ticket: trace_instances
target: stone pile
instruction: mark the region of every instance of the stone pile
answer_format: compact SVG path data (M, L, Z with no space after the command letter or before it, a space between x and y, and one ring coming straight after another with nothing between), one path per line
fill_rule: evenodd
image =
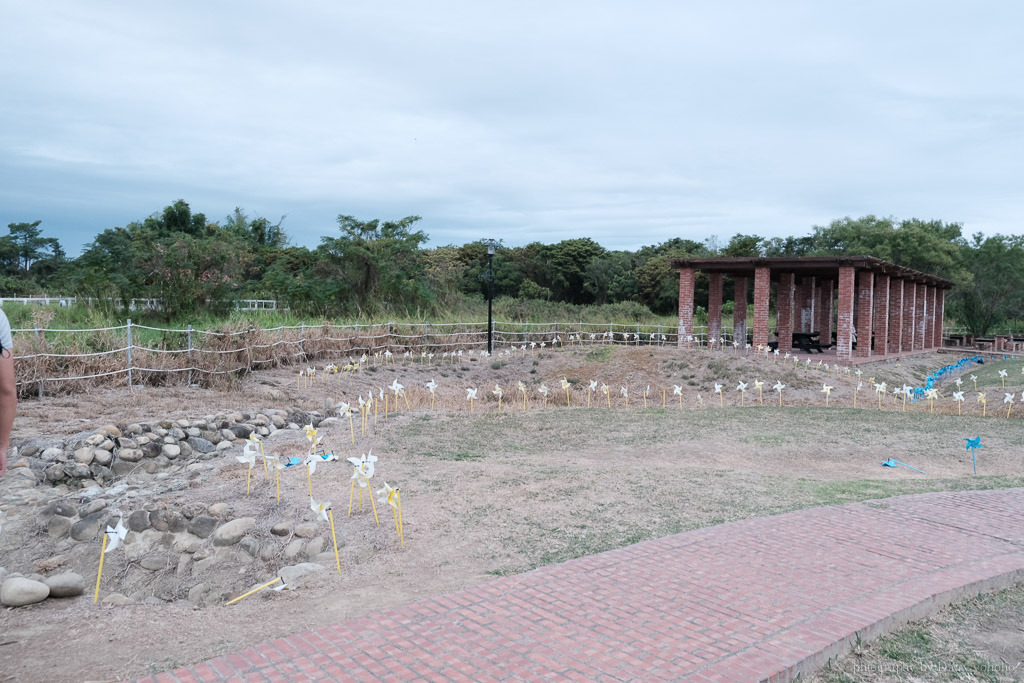
M214 458L233 446L243 444L253 434L266 438L280 429L296 429L305 424L320 425L324 418L319 412L286 411L270 409L255 413L233 413L206 416L201 419L164 420L154 423L134 423L120 426L111 424L94 431L80 434L55 445L33 441L22 445L17 455L27 458L31 469L38 479L57 485L62 483L75 487L88 487L94 483L107 487L117 478L141 472L151 475L193 462Z

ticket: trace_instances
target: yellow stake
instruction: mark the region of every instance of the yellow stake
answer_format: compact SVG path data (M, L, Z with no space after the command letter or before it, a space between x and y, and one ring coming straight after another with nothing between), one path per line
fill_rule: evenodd
M378 421L379 405L379 401L375 398L373 399L374 405L374 423L376 427Z
M353 417L350 411L349 412L350 423L351 443L354 444L354 428Z
M276 458L275 460L276 484L277 497L277 501L280 502L280 470L277 466Z
M94 603L98 602L98 596L103 566L105 552L105 548L107 543L107 535L104 531L101 551L101 555L94 596Z
M408 400L407 395L403 390L402 395L407 407L407 410L411 410Z
M335 528L333 520L333 510L329 509L328 511L332 532L332 538L334 545L335 554L338 573L341 574L340 559L338 551Z
M379 527L380 523L375 507L373 492L369 485L369 481L367 481L367 495L370 500L376 523Z
M265 479L269 482L269 471L267 462L262 441L260 441L259 444L261 457L264 458L263 462L265 469Z
M268 582L236 598L224 604L226 606L233 604L241 600L246 597L282 580L278 577Z
M663 388L663 410L666 406L666 399L667 401L666 393L666 389Z
M398 527L400 539L400 543L401 547L404 547L404 525L402 519L401 505L400 494L398 490L396 490L396 502L398 518Z
M384 412L386 421L388 419L389 407L389 395L385 393L385 408Z
M348 511L348 516L351 516L352 506L354 495L355 479L352 479L350 489L350 499Z
M313 498L311 483L311 478L310 469L308 465L306 466L307 474L307 478L310 498Z
M251 465L248 467L247 482L247 495L248 497L250 491L251 475L252 466Z

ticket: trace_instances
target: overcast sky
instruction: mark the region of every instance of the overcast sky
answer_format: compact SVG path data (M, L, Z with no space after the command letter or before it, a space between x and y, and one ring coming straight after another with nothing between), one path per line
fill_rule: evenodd
M1024 39L1024 2L900 2L479 2L197 1L147 2L0 0L0 224L41 219L45 236L58 237L72 256L100 231L143 218L179 198L219 222L236 206L283 223L293 243L314 246L322 235L336 235L339 212L363 219L421 215L432 246L498 237L508 246L588 236L607 247L632 249L678 236L697 240L743 233L770 236L801 235L836 218L869 214L963 222L966 234L1024 232Z

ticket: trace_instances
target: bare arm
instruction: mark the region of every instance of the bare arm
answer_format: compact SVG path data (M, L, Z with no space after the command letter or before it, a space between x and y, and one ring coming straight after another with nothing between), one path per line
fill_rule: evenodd
M7 466L7 454L10 444L10 437L15 415L17 403L17 395L13 359L9 350L0 354L0 476L3 476Z

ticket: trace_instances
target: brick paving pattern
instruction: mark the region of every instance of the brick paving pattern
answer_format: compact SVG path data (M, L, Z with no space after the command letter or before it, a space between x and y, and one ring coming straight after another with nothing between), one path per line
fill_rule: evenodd
M145 683L182 681L437 680L473 681L542 680L599 681L638 680L739 681L788 680L848 650L858 635L866 640L931 613L948 603L1024 579L1024 489L926 494L803 511L721 525L659 539L488 582L466 589L256 645L240 652L144 679Z

